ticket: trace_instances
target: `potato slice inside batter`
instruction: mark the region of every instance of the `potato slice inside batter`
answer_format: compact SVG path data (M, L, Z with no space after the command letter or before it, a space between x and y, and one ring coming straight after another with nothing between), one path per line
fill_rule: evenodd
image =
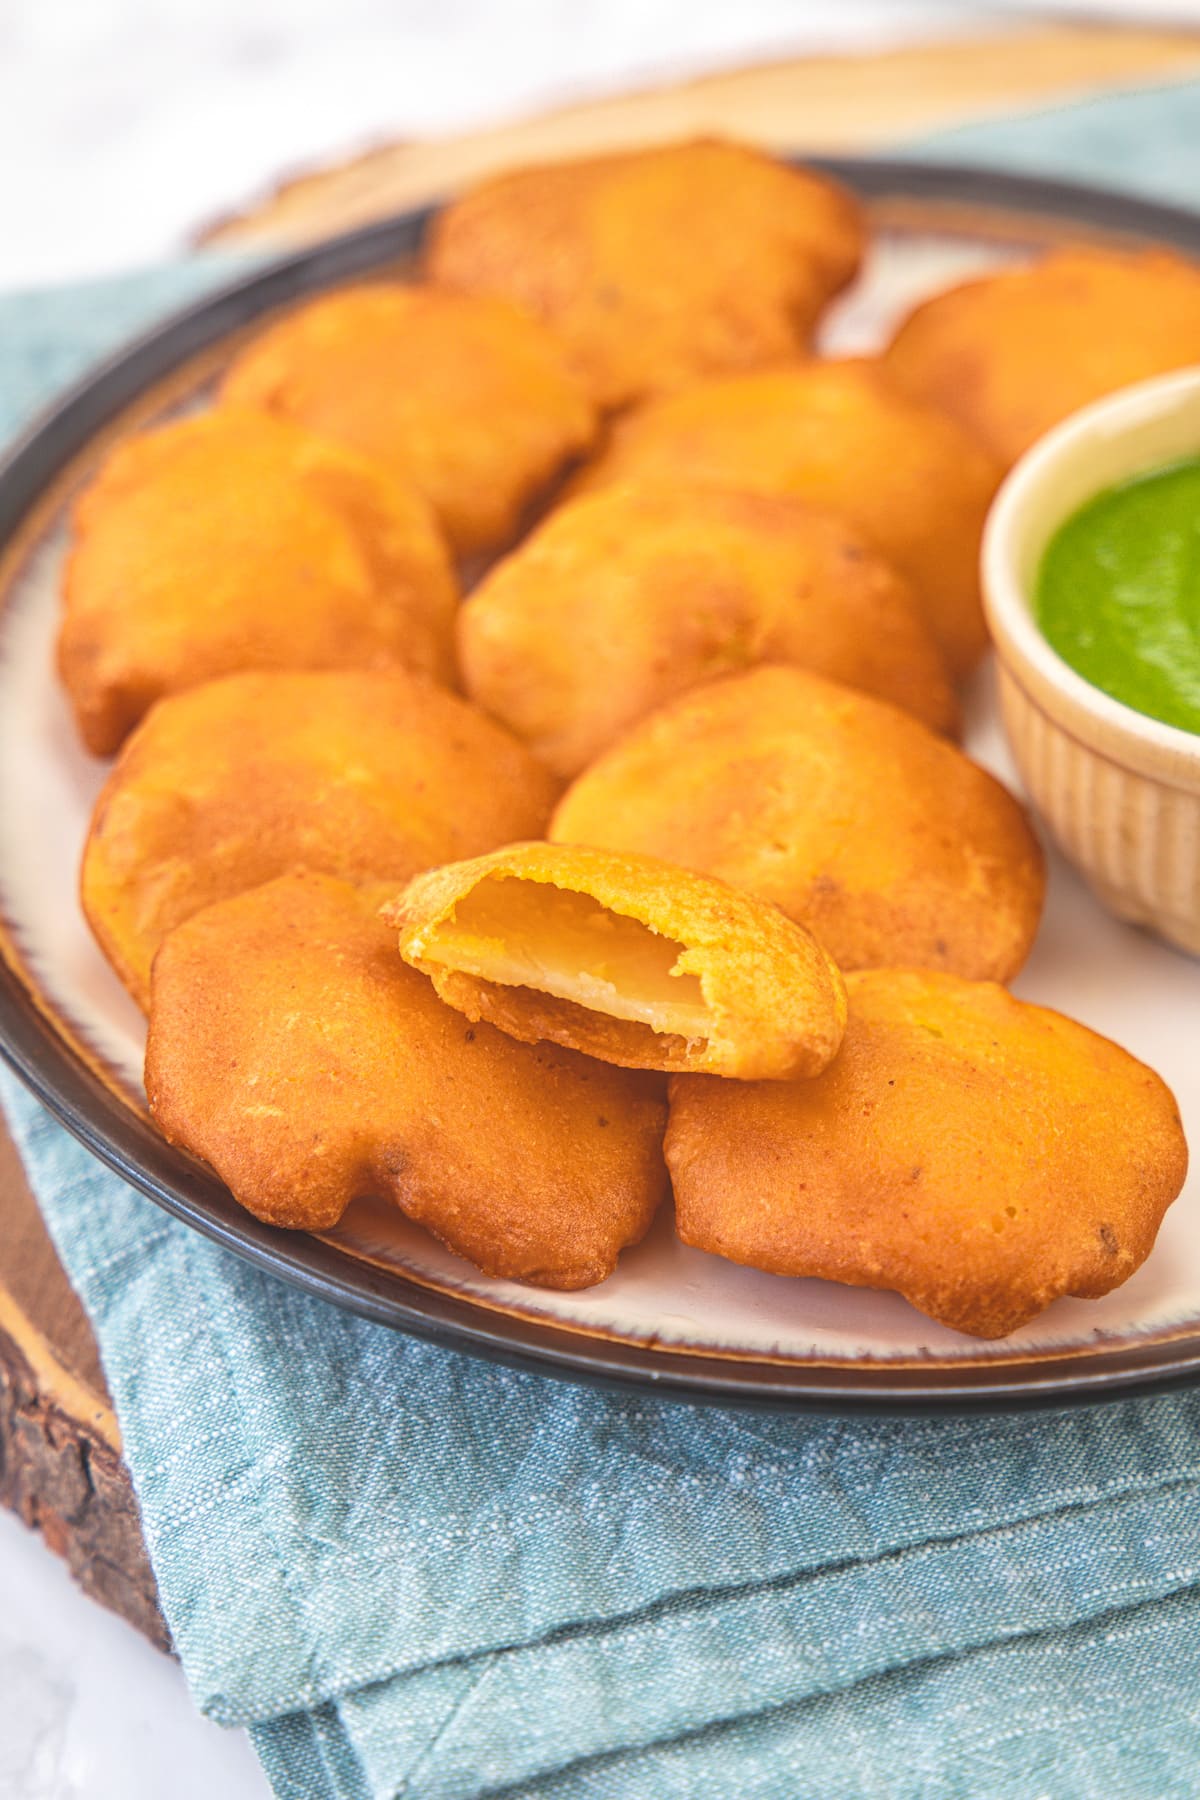
M772 1080L817 1074L835 1055L844 1028L845 1006L841 975L813 936L770 905L668 863L576 847L526 843L418 876L384 914L400 927L401 955L430 977L440 997L473 1019L484 1019L526 1042L553 1041L623 1066L688 1070Z
M609 910L584 894L528 884L507 876L488 877L456 907L454 915L426 940L425 960L506 986L525 986L627 1021L643 1023L655 1031L697 1038L711 1031L714 1023L698 977L679 968L686 946L660 935L636 919Z

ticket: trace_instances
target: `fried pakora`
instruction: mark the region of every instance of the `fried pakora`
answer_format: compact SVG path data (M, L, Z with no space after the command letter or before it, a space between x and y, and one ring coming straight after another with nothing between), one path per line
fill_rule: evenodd
M126 743L95 807L83 858L81 891L84 910L96 940L140 1006L148 1006L151 961L164 934L203 907L302 865L354 882L407 879L421 870L542 832L559 787L550 774L500 726L454 695L400 671L281 672L232 675L159 702Z
M456 551L464 555L505 546L516 533L525 510L564 464L590 447L596 428L594 409L569 371L560 345L537 322L503 300L391 283L371 283L337 291L289 312L241 352L224 378L225 399L295 421L376 459L416 487L428 499Z
M375 915L375 896L321 875L297 872L198 912L166 939L155 961L145 1084L153 1116L166 1137L207 1162L249 1212L273 1224L313 1230L330 1229L355 1197L383 1197L490 1275L566 1290L591 1285L611 1274L621 1249L641 1239L666 1188L661 1146L665 1112L659 1079L612 1068L555 1046L526 1046L485 1024L468 1026L396 952L395 933Z
M85 743L97 755L112 754L156 699L242 669L401 667L450 683L454 677L453 635L457 590L446 547L427 504L416 491L370 462L295 426L249 412L222 409L181 419L120 444L107 458L75 508L58 647L59 669Z
M829 178L776 161L758 149L726 141L700 140L517 170L487 179L442 210L431 227L425 265L434 281L464 292L501 294L525 308L559 335L577 372L602 408L615 409L711 375L784 361L806 347L822 309L857 273L865 245L864 222L856 199Z
M1081 407L1129 384L1200 362L1200 266L1163 250L1126 252L1080 247L1054 252L1032 266L1001 271L947 290L918 306L901 325L882 361L887 374L908 394L943 409L986 444L1003 465L1011 465L1044 432Z
M1044 893L1044 861L1024 812L1002 785L953 746L896 708L794 667L764 667L693 690L635 727L571 785L552 817L549 838L667 859L773 902L814 932L842 969L904 965L944 969L970 978L1008 980L1023 964L1036 932Z
M459 614L459 656L467 691L562 776L574 776L635 721L699 682L765 662L795 663L893 702L942 732L956 731L959 711L944 663L907 585L854 529L836 516L786 497L661 483L601 492L563 506L476 587Z
M965 674L982 653L988 640L979 593L978 562L983 523L1002 471L987 451L944 412L906 397L869 361L812 361L789 368L707 382L658 400L618 421L605 448L574 482L572 493L649 480L703 482L792 496L837 512L858 528L909 583L953 674Z
M881 970L849 976L849 1024L840 1054L824 1074L809 1083L732 1083L694 1076L673 1077L666 1153L675 1191L677 1228L685 1243L761 1270L897 1291L922 1312L956 1330L991 1339L1009 1334L1063 1294L1097 1298L1125 1281L1148 1256L1164 1213L1183 1185L1188 1153L1175 1101L1161 1078L1118 1046L1056 1012L1015 1000L1000 987L927 972Z
M554 1042L630 1068L703 1070L740 1078L783 1079L813 1075L826 1066L840 1044L845 1018L844 988L839 972L814 938L772 907L711 880L648 858L531 842L418 876L384 913L400 930L400 953L430 978L440 997L474 1020L484 1019L525 1042Z

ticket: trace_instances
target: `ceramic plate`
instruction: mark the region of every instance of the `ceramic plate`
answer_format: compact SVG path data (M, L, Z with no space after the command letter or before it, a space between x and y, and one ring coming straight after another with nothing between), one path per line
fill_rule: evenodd
M615 1276L584 1293L552 1294L485 1278L386 1206L358 1202L330 1235L285 1233L254 1221L204 1169L159 1140L146 1116L140 1078L143 1023L92 944L76 903L76 872L91 805L106 771L80 750L51 663L70 498L112 439L202 400L236 340L280 307L354 277L404 268L428 216L414 213L281 261L175 317L96 370L18 445L0 472L0 1050L47 1106L101 1158L171 1212L282 1278L397 1328L548 1373L640 1386L683 1398L775 1406L966 1408L1096 1398L1200 1375L1200 1167L1168 1216L1151 1259L1126 1286L1099 1302L1063 1300L1005 1342L985 1345L930 1323L896 1296L756 1273L678 1244L666 1208L648 1240L625 1255ZM868 199L876 241L864 277L829 319L828 349L869 350L915 299L973 271L1020 259L1062 237L1166 242L1200 256L1200 218L1109 195L960 169L862 161L828 165ZM1066 865L1052 855L1046 922L1016 992L1068 1012L1150 1062L1176 1090L1192 1140L1200 1145L1200 1062L1193 1047L1200 1010L1200 965L1108 917ZM1015 786L986 669L969 698L968 751Z

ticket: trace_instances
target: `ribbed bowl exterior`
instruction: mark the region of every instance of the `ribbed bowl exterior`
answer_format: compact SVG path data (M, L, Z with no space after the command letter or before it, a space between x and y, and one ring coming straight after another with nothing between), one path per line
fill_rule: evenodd
M1124 920L1148 927L1178 948L1200 956L1200 793L1134 770L1080 740L1034 698L1001 659L998 677L1001 707L1012 750L1029 795L1063 852L1076 865L1102 901Z
M981 568L985 608L996 649L1002 710L1012 750L1031 799L1063 851L1106 904L1124 920L1147 927L1181 950L1200 956L1200 736L1143 716L1090 685L1051 650L1035 619L1032 600L1042 556L1057 527L1083 503L1113 484L1200 453L1200 366L1127 387L1081 410L1046 434L1014 466L994 502L985 528Z

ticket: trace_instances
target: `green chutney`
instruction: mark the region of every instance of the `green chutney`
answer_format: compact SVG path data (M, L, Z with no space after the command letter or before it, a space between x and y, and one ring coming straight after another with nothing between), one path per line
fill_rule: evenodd
M1065 662L1097 688L1147 716L1200 734L1200 460L1197 456L1103 490L1067 520L1053 536L1043 558L1036 587L1036 616L1044 636Z

